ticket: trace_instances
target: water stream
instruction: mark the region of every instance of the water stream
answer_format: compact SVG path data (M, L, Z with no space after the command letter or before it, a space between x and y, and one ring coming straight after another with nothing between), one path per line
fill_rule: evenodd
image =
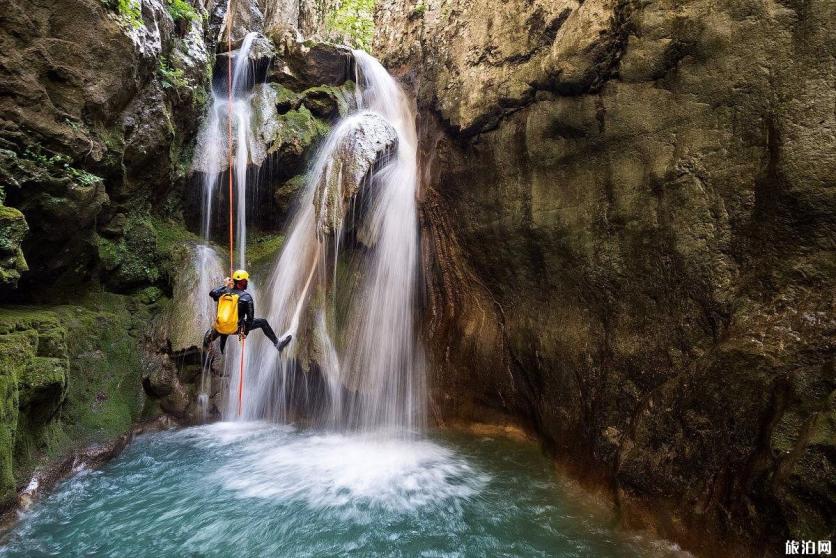
M292 427L261 422L222 423L141 437L116 460L100 470L83 472L66 481L25 515L0 550L0 556L296 556L543 556L616 558L678 555L673 547L613 530L608 517L582 501L573 490L554 475L553 468L534 446L506 440L452 435L418 441L316 431L297 432Z

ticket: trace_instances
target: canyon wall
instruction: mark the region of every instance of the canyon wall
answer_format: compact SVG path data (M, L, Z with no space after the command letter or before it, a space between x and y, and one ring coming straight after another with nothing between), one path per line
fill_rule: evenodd
M59 0L9 1L0 12L0 488L0 512L13 505L35 469L74 456L87 445L107 443L126 433L133 423L164 413L186 424L203 418L196 408L202 333L208 325L194 317L195 283L193 259L199 240L202 193L200 170L192 162L198 130L212 101L211 84L222 82L226 66L226 2L215 0ZM347 48L302 38L320 33L333 2L318 0L280 1L232 0L234 49L249 31L260 32L250 60L266 83L257 86L254 103L264 154L250 169L262 177L248 217L252 239L247 263L257 272L266 268L284 242L279 230L302 182L308 158L335 118L344 113L354 88ZM219 218L212 228L227 230Z
M834 262L836 147L835 101L836 11L830 2L725 1L641 2L630 0L543 1L383 0L377 6L375 52L416 96L424 167L421 202L425 282L425 333L430 355L434 414L441 421L519 421L537 433L560 462L611 490L625 525L648 526L706 555L783 554L783 540L833 538L834 488Z

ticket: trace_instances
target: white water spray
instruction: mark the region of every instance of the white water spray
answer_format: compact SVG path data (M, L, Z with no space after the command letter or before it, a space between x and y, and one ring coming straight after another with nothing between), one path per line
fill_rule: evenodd
M277 331L288 331L296 339L281 358L267 342L257 339L253 344L244 391L244 419L269 418L288 421L288 402L308 385L295 385L303 376L297 366L308 367L313 357L327 384L327 401L318 403L331 426L373 431L393 431L404 435L422 430L425 418L425 384L422 357L415 329L415 305L418 257L416 138L414 109L396 82L373 57L356 50L358 112L340 121L318 152L287 236L288 240L269 278L260 305L269 309L266 315ZM343 166L334 163L347 136L353 133L369 110L383 117L397 132L397 149L354 197L363 197L364 207L356 208L357 199L350 200L351 207L342 206L342 191L328 202L341 204L334 210L344 216L332 238L317 238L316 187L323 181L340 184L341 180L330 180L328 174L344 172ZM358 281L341 281L338 266L345 266L359 274ZM353 228L362 239L351 248L344 237ZM348 301L338 317L337 299ZM230 393L237 393L237 378L231 378Z

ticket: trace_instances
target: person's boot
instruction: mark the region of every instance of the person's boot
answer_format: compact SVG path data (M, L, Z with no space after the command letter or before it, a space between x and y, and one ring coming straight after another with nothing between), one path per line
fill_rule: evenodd
M275 346L276 346L277 350L280 352L287 346L292 339L292 335L288 334L283 338L278 341Z

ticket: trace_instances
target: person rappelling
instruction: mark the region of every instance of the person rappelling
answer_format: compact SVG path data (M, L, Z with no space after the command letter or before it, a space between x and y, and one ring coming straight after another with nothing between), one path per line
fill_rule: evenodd
M224 284L210 291L209 296L217 302L217 310L216 319L212 326L205 334L203 344L204 350L208 349L212 342L220 337L220 350L223 354L228 335L236 334L246 337L253 329L260 329L280 353L292 339L292 334L287 334L283 339L279 340L267 320L263 318L255 318L254 302L250 293L246 291L248 284L249 274L244 270L238 270L233 273L232 278L224 278Z

